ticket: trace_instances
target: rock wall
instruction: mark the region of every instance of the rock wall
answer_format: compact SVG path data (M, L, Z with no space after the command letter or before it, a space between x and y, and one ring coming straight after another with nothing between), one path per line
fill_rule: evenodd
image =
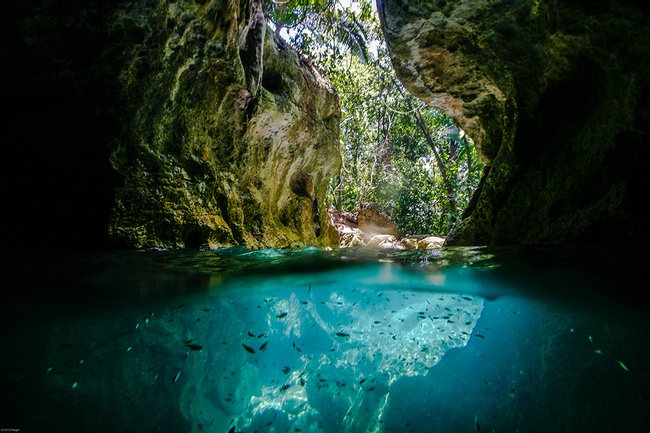
M390 53L400 79L408 89L425 102L448 113L473 138L487 167L474 199L447 241L454 244L543 244L592 242L596 241L645 242L649 236L643 208L649 185L643 169L648 157L647 139L649 112L643 101L648 100L650 30L647 5L638 1L457 0L377 0L378 7Z
M214 246L240 244L252 247L273 247L338 244L338 238L325 212L320 212L330 178L339 171L341 160L338 148L339 97L314 66L280 41L267 29L260 0L158 1L53 1L10 1L1 7L12 19L11 37L2 44L2 54L19 66L12 80L20 82L29 93L43 86L48 97L63 96L42 112L51 131L21 139L22 145L44 156L32 172L31 184L45 189L60 211L43 210L39 217L15 222L28 229L46 223L49 231L40 231L45 241L77 243L90 240L88 234L107 233L111 244L125 247ZM24 90L11 96L26 108L16 114L19 126L28 125L32 107L38 105L38 96L26 103ZM290 180L297 177L311 182L311 196L294 192ZM66 148L63 156L49 147ZM18 200L26 192L21 187L15 195ZM11 138L21 137L18 126ZM57 130L74 131L64 137ZM37 212L37 205L26 214Z

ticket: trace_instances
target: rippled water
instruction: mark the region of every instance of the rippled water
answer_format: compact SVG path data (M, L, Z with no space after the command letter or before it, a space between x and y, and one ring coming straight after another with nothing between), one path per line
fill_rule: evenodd
M574 432L579 431L646 432L650 423L650 321L643 293L646 284L643 256L640 252L591 249L504 249L470 248L423 251L393 251L249 250L234 248L215 251L167 251L82 253L11 252L5 260L2 311L2 428L55 432L405 432Z

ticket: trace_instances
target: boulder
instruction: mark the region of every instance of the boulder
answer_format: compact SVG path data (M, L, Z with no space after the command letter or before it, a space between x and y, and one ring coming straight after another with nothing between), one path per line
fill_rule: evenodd
M417 249L437 249L442 248L446 240L443 238L433 236L429 236L422 239L417 242Z
M340 247L344 248L351 247L361 247L366 246L364 239L364 234L360 230L352 228L345 227L341 227L337 226L337 230L339 230L340 238Z
M404 249L417 249L418 247L418 240L417 238L409 237L405 237L400 240L400 243Z
M388 234L381 234L377 235L374 235L367 244L368 247L373 248L401 248L401 245L397 242L395 236Z
M400 234L396 225L390 219L373 208L365 205L359 212L357 218L358 227L370 237L381 234L388 234L398 239L400 238Z

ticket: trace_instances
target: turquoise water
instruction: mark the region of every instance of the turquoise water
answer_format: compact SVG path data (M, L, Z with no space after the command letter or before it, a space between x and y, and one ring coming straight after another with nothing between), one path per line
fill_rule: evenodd
M5 262L2 307L2 412L0 427L29 432L477 432L647 432L650 424L650 332L649 304L642 296L646 274L641 253L583 249L503 249L471 248L423 251L393 251L249 250L234 248L215 251L168 251L87 253L11 252Z

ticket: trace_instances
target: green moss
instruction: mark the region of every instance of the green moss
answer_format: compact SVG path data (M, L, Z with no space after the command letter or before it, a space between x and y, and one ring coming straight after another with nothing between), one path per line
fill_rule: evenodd
M118 192L109 234L117 243L138 248L156 246L195 246L242 244L253 247L268 246L286 246L296 242L306 245L330 245L332 237L316 238L310 225L311 211L303 206L284 206L281 211L276 203L293 201L286 183L292 170L310 170L321 173L316 193L324 196L329 178L335 174L340 163L337 144L338 124L321 120L318 106L324 101L338 109L336 94L312 81L312 72L303 71L297 55L285 46L280 46L269 31L265 43L265 69L268 74L258 95L245 85L245 71L232 21L239 20L236 28L244 29L247 17L238 13L239 2L222 1L199 5L189 1L170 6L152 4L138 11L146 34L144 46L126 54L128 68L121 74L132 123L126 125L111 160L116 170L124 176L125 184ZM285 225L281 220L301 222ZM280 119L289 123L280 129Z

